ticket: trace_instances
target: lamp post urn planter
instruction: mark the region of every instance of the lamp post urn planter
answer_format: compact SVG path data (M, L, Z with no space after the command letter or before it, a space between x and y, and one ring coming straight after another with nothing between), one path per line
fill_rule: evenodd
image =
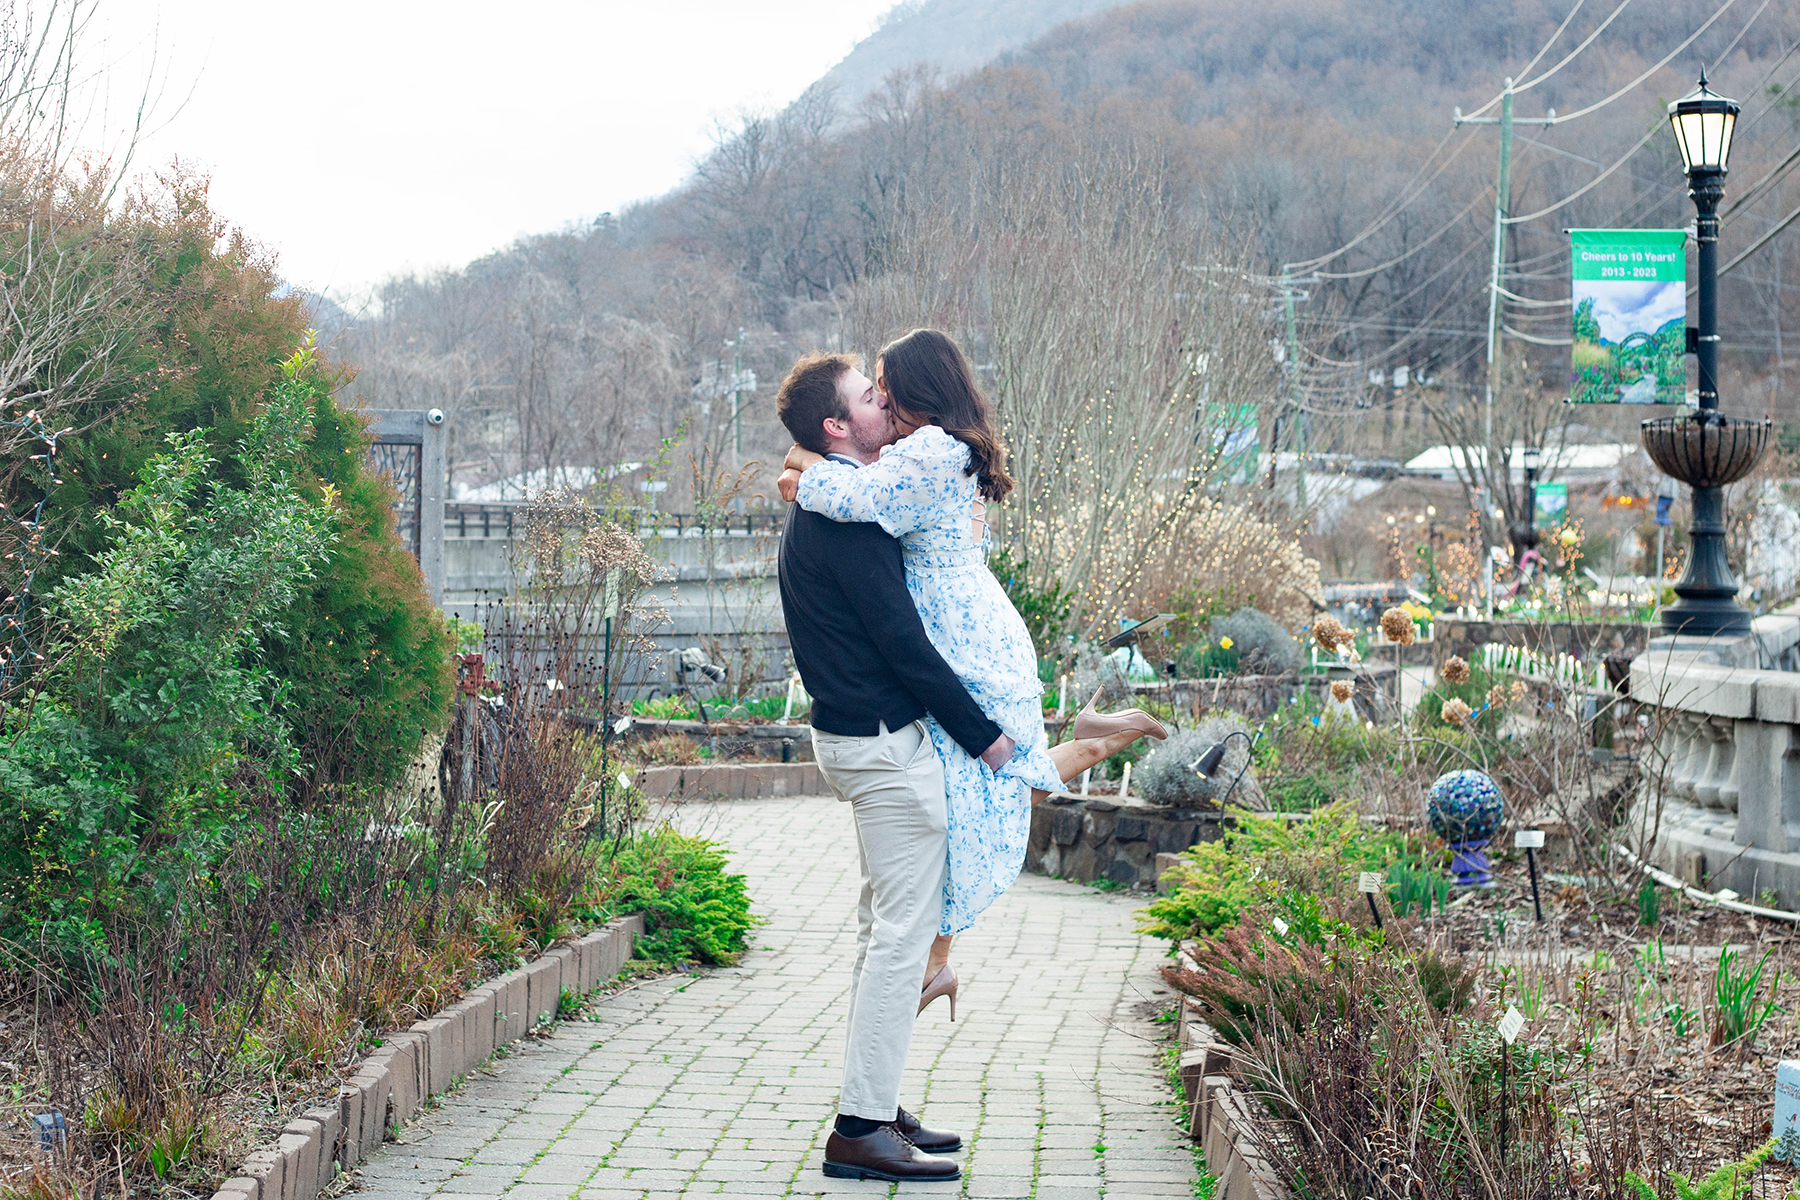
M1764 454L1773 428L1769 420L1727 416L1705 408L1691 414L1642 421L1641 440L1652 461L1666 474L1692 488L1693 510L1690 551L1682 577L1673 587L1679 599L1662 611L1660 621L1666 633L1699 636L1748 634L1751 615L1734 600L1738 589L1727 559L1724 487L1749 475Z

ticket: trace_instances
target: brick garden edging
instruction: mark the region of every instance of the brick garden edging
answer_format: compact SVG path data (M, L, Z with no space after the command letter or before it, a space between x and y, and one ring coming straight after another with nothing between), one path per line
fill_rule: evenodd
M340 1170L349 1169L378 1149L390 1131L410 1119L431 1097L445 1091L504 1046L524 1036L546 1013L554 1019L564 990L586 995L617 975L632 954L636 938L645 931L642 915L617 918L604 928L547 953L532 962L473 989L462 1000L403 1032L388 1035L338 1090L338 1102L309 1109L288 1123L274 1143L248 1155L240 1171L215 1192L212 1200L313 1200Z
M1203 1149L1207 1171L1219 1179L1213 1200L1286 1200L1287 1194L1259 1153L1250 1127L1254 1117L1245 1097L1237 1093L1226 1073L1232 1052L1219 1038L1217 1032L1200 1018L1198 1003L1185 995L1180 999L1179 1049L1178 1070L1188 1108L1187 1134ZM1196 965L1184 945L1178 956L1181 966L1191 970Z

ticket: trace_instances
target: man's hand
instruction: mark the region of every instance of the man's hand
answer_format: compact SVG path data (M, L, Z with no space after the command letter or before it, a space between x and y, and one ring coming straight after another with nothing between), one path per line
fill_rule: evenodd
M784 470L778 478L776 483L777 489L784 501L792 503L796 500L801 478L801 471L790 467Z
M982 762L989 766L991 770L998 771L1012 756L1015 744L1009 736L1002 733L999 738L986 749L980 756Z
M795 444L790 449L783 464L785 468L798 472L802 472L812 465L824 461L824 457Z

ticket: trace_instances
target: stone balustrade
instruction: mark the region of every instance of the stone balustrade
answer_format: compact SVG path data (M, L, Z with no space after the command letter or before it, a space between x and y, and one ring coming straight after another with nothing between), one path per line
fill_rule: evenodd
M1799 606L1755 620L1750 636L1735 639L1657 638L1632 663L1629 692L1658 734L1654 748L1646 747L1638 762L1644 781L1634 812L1630 838L1651 841L1652 860L1694 886L1728 887L1747 897L1773 891L1782 907L1800 907L1800 673L1793 670L1800 652Z

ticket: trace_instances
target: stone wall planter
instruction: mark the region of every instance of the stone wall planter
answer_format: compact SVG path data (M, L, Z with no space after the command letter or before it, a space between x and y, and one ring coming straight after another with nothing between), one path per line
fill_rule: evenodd
M1232 818L1214 811L1173 808L1149 803L1137 797L1082 796L1070 793L1054 793L1033 809L1025 870L1086 884L1103 878L1126 886L1153 885L1172 860L1197 843L1217 841ZM1272 813L1264 815L1286 820L1305 820L1309 813Z
M214 1200L313 1200L337 1175L373 1153L393 1130L406 1122L434 1095L443 1092L493 1054L494 1050L522 1036L547 1014L553 1020L564 990L587 995L620 972L645 928L642 915L614 919L606 927L474 989L463 1000L406 1030L388 1035L339 1088L337 1103L311 1108L287 1124L275 1142L248 1155L239 1171L214 1193Z
M1054 793L1033 810L1025 867L1030 871L1084 883L1105 878L1126 886L1155 882L1157 854L1179 854L1198 842L1217 840L1220 834L1221 813L1167 808L1133 798L1083 797L1067 793Z
M632 784L650 799L683 799L687 800L736 799L829 794L829 789L816 764L809 762L790 763L759 763L653 767L640 770Z
M1494 644L1523 647L1543 655L1569 654L1586 661L1604 657L1626 662L1642 655L1655 629L1648 625L1623 622L1534 621L1513 619L1469 620L1446 615L1439 618L1432 666L1439 668L1453 654L1475 663L1483 645Z

